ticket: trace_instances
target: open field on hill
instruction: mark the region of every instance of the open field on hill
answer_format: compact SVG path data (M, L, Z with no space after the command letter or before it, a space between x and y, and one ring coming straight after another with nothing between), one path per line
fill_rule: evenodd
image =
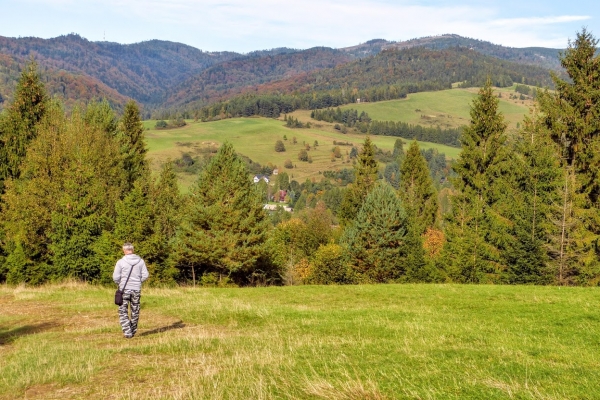
M294 164L294 168L286 170L290 176L300 182L308 178L318 178L323 171L347 168L352 168L352 163L346 160L346 152L350 152L352 146L341 146L344 158L331 161L331 151L334 146L333 141L350 142L360 148L366 136L352 133L342 134L333 129L333 124L316 122L311 129L291 129L284 126L283 120L260 118L238 118L206 123L190 121L185 127L166 130L146 130L146 139L153 168L156 169L169 158L173 160L179 158L186 152L193 156L202 152L204 148L217 146L226 141L231 142L238 153L242 154L263 165L270 163L282 169L286 159L290 159ZM452 158L458 157L459 149L437 144L420 142L421 149L434 148ZM396 137L373 136L372 140L379 147L385 150L392 150ZM312 158L312 163L298 161L298 152L305 147L304 142L312 147L308 153ZM278 153L274 148L277 140L283 140L284 135L288 138L284 142L287 151ZM187 186L197 177L188 175L180 177L183 187ZM146 127L153 126L154 121L145 121ZM314 141L318 141L318 146L313 149ZM292 144L295 136L297 143Z
M139 334L129 341L121 336L116 307L112 303L113 289L74 283L34 288L0 286L0 398L55 399L269 399L273 398L326 399L600 399L600 363L597 356L600 345L598 288L450 285L314 286L210 289L204 288L143 289Z
M352 108L361 112L365 110L373 120L390 121L399 121L426 126L439 126L443 128L454 128L469 124L470 118L469 113L472 102L477 96L478 88L455 89L440 91L415 93L410 95L405 99L369 103L351 104L339 107L343 109ZM495 88L496 92L502 94L499 107L500 111L505 117L510 130L516 129L516 124L523 120L523 116L529 114L529 109L533 104L532 100L509 99L509 94L518 95L515 91L513 86L509 88Z

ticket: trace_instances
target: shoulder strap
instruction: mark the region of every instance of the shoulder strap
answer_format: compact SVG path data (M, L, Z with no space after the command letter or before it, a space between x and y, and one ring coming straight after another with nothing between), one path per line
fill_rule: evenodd
M134 265L132 265L128 276L124 286L122 290L120 290L124 292L125 289L132 272Z

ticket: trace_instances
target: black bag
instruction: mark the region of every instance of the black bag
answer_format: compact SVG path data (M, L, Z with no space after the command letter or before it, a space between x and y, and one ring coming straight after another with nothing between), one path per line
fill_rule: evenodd
M122 291L118 288L115 293L115 305L121 306L123 303L123 294L126 286L130 277L134 266L131 266L131 268L128 276Z
M117 289L115 293L115 304L119 306L121 306L123 303L123 291L122 293L120 289Z

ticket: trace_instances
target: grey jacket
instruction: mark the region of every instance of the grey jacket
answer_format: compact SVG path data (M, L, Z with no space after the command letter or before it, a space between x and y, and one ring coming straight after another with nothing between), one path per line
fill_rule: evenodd
M150 276L144 261L136 254L128 254L117 262L114 270L113 277L114 282L119 285L120 290L128 289L140 291L143 282ZM130 271L132 267L133 270L125 288L123 288Z

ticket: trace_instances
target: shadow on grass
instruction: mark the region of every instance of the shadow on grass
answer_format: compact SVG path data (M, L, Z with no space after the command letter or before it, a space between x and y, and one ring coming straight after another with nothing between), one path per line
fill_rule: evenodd
M4 331L3 328L0 328L0 346L9 344L11 343L20 337L33 334L39 333L58 326L58 324L54 322L45 322L40 324L32 325L27 325L20 327Z
M164 332L175 329L180 329L185 327L186 326L181 320L169 325L161 327L148 331L142 333L137 336L146 336Z

